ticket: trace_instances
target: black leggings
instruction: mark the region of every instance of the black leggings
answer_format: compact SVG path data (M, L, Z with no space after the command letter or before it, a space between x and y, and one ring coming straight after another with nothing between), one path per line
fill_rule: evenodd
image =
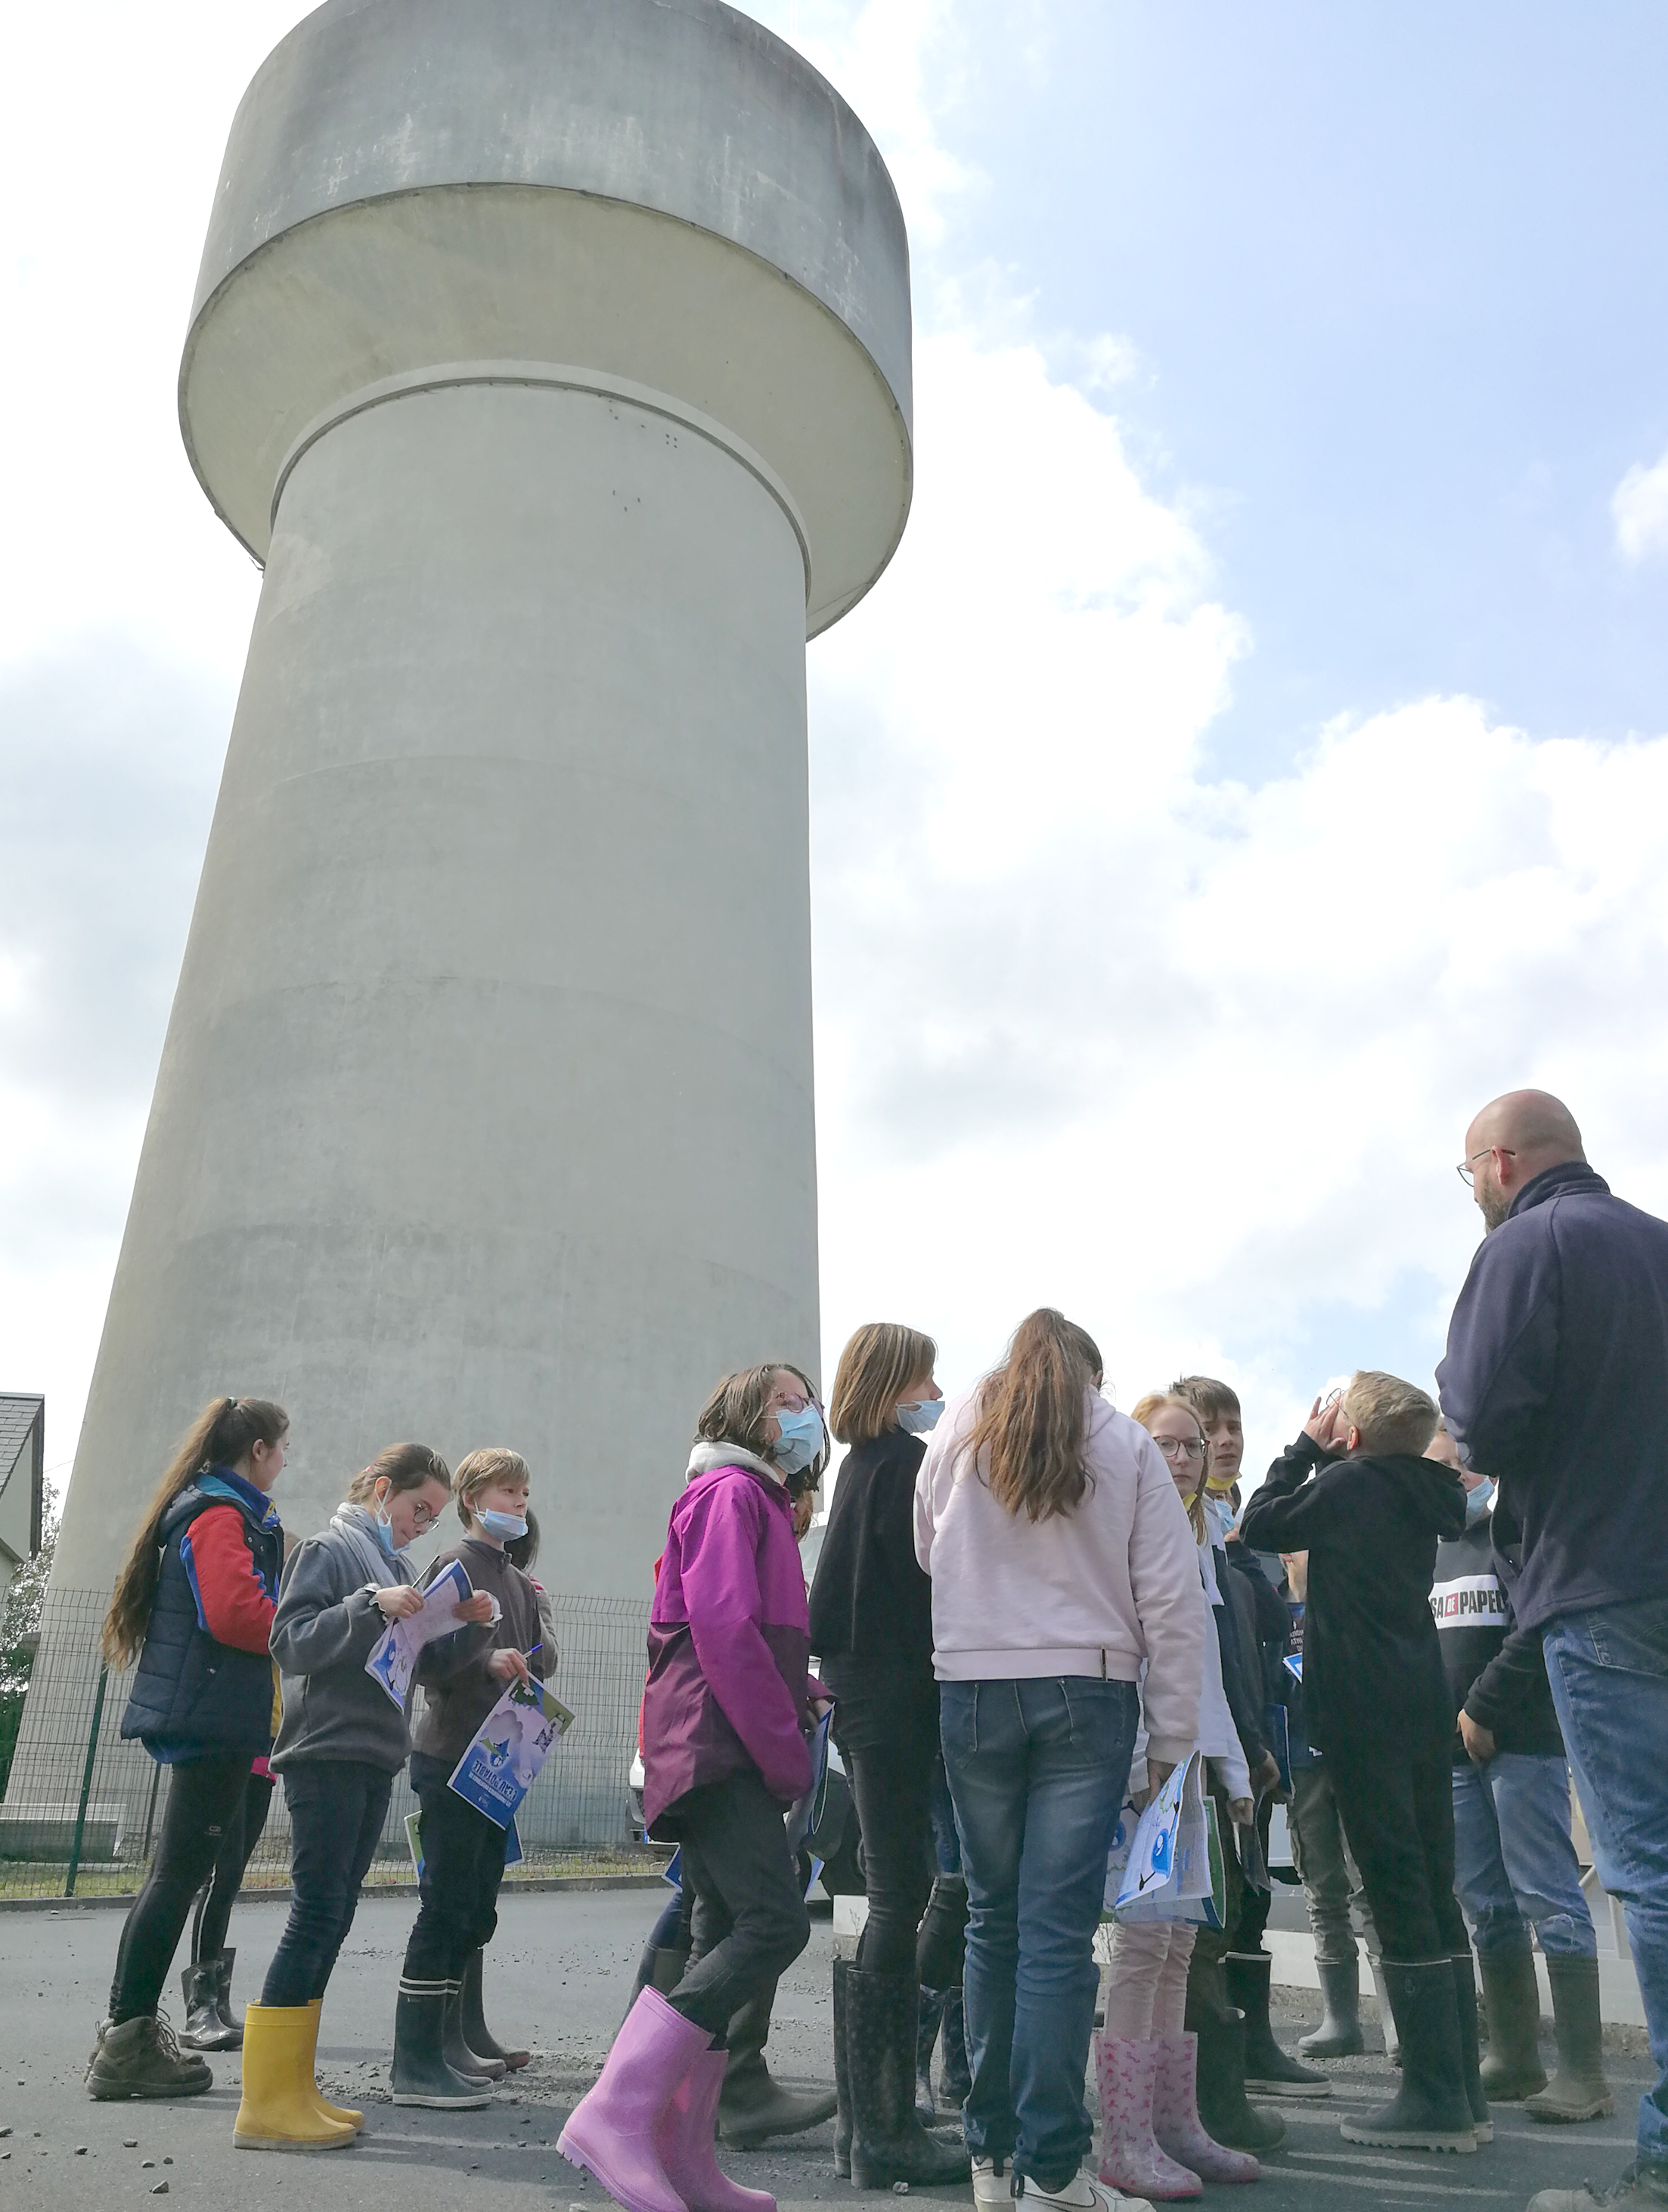
M1396 1749L1364 1738L1326 1748L1325 1763L1347 1839L1356 1863L1385 1960L1410 1963L1469 1954L1469 1936L1454 1894L1454 1845L1451 1748L1442 1739L1420 1749Z
M861 1864L868 1905L868 1917L859 1944L857 1960L863 1970L883 1973L914 1972L917 1931L931 1890L933 1856L930 1815L933 1745L911 1737L867 1747L843 1749L854 1796L861 1838Z
M223 1954L231 1911L241 1885L243 1875L265 1829L275 1784L271 1777L250 1773L238 1811L228 1825L209 1882L198 1893L192 1923L192 1964L219 1958Z
M127 1917L119 1942L108 2013L112 2025L141 2015L154 2015L195 1894L210 1878L242 1801L255 1752L248 1750L175 1765L172 1769L161 1834L149 1875Z

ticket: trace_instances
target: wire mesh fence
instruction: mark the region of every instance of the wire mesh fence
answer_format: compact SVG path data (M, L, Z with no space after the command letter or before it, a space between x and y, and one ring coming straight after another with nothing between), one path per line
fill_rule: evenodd
M106 1668L98 1648L107 1592L53 1589L48 1594L0 1810L0 1899L129 1893L142 1886L166 1807L169 1773L119 1732L132 1672ZM628 1782L646 1667L648 1602L555 1594L551 1600L560 1662L551 1686L576 1717L525 1798L515 1821L523 1856L507 1877L513 1881L562 1874L647 1871L661 1864L661 1855L642 1850L632 1825ZM416 1884L404 1822L418 1808L402 1771L368 1881L370 1885ZM267 1825L243 1877L246 1890L288 1887L289 1833L282 1788L273 1793Z

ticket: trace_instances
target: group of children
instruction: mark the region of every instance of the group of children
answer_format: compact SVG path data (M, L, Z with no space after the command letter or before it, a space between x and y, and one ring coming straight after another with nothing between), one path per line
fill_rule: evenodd
M507 1449L472 1451L453 1474L437 1453L417 1443L390 1445L356 1476L329 1526L297 1546L286 1540L271 1493L284 1466L289 1418L271 1401L225 1399L204 1409L163 1479L131 1547L105 1626L105 1653L113 1666L138 1662L121 1729L173 1771L158 1848L123 1929L110 2001L86 2079L96 2100L198 2094L212 2083L201 2049L241 2048L242 2095L234 2129L238 2148L302 2151L346 2147L363 2127L362 2113L330 2103L316 2087L315 2056L322 2000L384 1826L395 1778L408 1759L420 1808L419 1908L400 1974L391 2081L395 2102L454 2108L480 2106L528 2052L502 2050L486 2027L482 2001L482 1955L495 1930L508 1831L447 1785L459 1761L509 1683L552 1673L557 1658L547 1601L527 1572L537 1542L526 1462ZM228 2007L232 1953L195 1946L185 1978L187 2027L178 2041L157 2011L166 1975L195 1896L234 1895L270 1797L272 1773L282 1781L291 1826L291 1909L260 1995L237 2026ZM417 1726L366 1667L388 1626L422 1610L424 1588L455 1560L468 1580L454 1629L423 1644L415 1671L424 1694ZM418 1579L407 1554L451 1506L465 1532ZM212 1940L226 1919L200 1912Z

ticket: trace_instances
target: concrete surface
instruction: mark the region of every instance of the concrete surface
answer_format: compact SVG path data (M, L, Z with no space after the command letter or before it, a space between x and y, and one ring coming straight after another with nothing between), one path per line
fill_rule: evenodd
M181 427L204 489L267 573L66 1509L53 1591L108 1589L141 1503L197 1407L225 1390L277 1397L295 1423L279 1509L300 1534L323 1525L350 1474L389 1439L514 1445L531 1460L548 1587L606 1596L644 1595L700 1403L723 1370L777 1356L815 1370L819 1351L803 642L869 588L898 542L910 487L909 249L895 194L872 141L836 92L781 40L711 0L328 0L268 58L233 123L180 375ZM27 1719L15 1772L27 1793L35 1751Z
M458 2116L411 2112L384 2102L394 1984L412 1908L402 1900L364 1904L327 1997L321 2043L326 2091L367 2110L367 2134L357 2148L309 2160L233 2152L229 2135L238 2094L236 2056L216 2060L213 2091L176 2105L94 2105L80 2086L119 1932L112 1915L31 1915L0 1923L0 2201L34 2212L112 2212L141 2206L161 2179L184 2204L284 2212L301 2190L312 2202L375 2212L439 2212L460 2204L564 2209L609 2202L559 2158L553 2145L573 2101L594 2076L622 2011L636 1957L661 1900L652 1893L594 1893L507 1899L486 1973L490 2016L503 2033L527 2036L538 2050L533 2066L487 2111ZM1337 2118L1386 2096L1391 2078L1381 2057L1334 2066L1335 2094L1325 2106L1281 2103L1288 2142L1267 2160L1255 2212L1324 2212L1326 2205L1420 2207L1432 2212L1520 2206L1537 2188L1613 2177L1629 2157L1635 2100L1650 2077L1641 2059L1609 2060L1622 2111L1614 2120L1574 2129L1537 2128L1512 2107L1495 2106L1496 2142L1467 2159L1373 2152L1342 2143ZM791 2080L829 2081L827 1989L832 1927L818 1920L810 1948L784 1979L769 2053L775 2069ZM852 2198L831 2172L831 2127L723 2162L744 2185L773 2190L784 2209ZM283 1921L274 1905L239 1905L231 1932L239 1951L235 1996L256 1992ZM968 2208L970 2191L910 2193ZM1288 2046L1301 2026L1292 2015L1277 2024Z

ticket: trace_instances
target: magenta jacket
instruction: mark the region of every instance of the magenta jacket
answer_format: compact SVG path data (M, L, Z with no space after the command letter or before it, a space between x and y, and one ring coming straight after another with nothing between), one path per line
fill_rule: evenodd
M809 1629L803 1572L786 1492L762 1462L734 1446L702 1443L693 1455L685 1489L673 1510L656 1584L648 1639L649 1670L642 1713L645 1826L659 1841L676 1839L676 1805L690 1790L752 1766L785 1811L810 1786L811 1771L807 1736Z

